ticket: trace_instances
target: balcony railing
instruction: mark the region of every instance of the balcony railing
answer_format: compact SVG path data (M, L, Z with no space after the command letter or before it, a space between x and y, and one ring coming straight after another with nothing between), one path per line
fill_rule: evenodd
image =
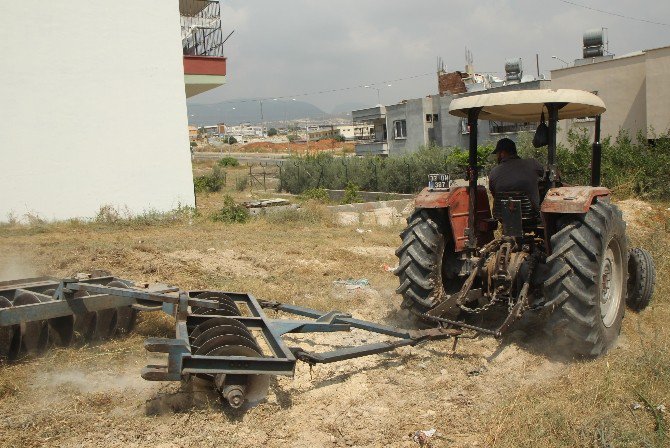
M385 140L383 141L373 141L365 142L357 141L355 145L355 155L388 155L388 144Z
M221 28L220 5L218 1L195 0L180 0L180 6L182 41L183 51L183 55L202 56L223 57L223 34Z

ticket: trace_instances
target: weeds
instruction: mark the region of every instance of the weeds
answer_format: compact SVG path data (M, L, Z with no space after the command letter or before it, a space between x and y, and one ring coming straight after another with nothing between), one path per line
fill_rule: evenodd
M322 188L312 188L304 191L300 194L300 199L305 200L311 200L326 204L330 202L330 198L326 189Z
M211 216L212 220L217 222L232 223L245 223L249 221L250 215L247 209L243 205L237 204L231 196L227 195L224 198L224 202L223 207Z
M223 167L235 167L239 166L239 162L236 158L228 156L221 158L217 163L218 166Z
M242 192L240 191L244 191L247 187L249 183L249 180L247 175L237 178L235 187L237 191Z
M359 193L359 187L355 184L350 182L346 185L343 197L340 204L345 204L358 203L363 202L363 200Z
M212 169L212 173L199 176L194 179L195 192L219 192L226 183L226 175L225 171L221 169L219 165L215 165Z

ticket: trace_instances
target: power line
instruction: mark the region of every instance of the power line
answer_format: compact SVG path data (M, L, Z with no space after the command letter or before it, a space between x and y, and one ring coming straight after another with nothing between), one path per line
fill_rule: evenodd
M621 14L592 7L582 4L578 3L568 0L559 0L560 2L571 5L594 11L602 13L609 15L631 20L641 22L663 26L670 26L668 23L658 22L641 18L638 18Z
M358 85L333 89L329 89L311 92L306 92L290 95L285 95L262 98L239 100L226 100L218 102L217 104L222 103L236 104L266 101L284 99L292 99L298 97L303 97L322 94L339 92L364 88L367 86L385 85L389 83L404 81L429 76L434 76L436 73L425 73L421 74L406 77Z

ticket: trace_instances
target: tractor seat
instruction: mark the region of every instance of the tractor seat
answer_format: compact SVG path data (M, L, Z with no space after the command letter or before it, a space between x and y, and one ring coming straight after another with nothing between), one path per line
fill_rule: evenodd
M521 212L522 227L525 229L537 227L541 221L539 212L534 206L525 192L513 191L511 192L498 192L495 194L493 208L493 217L504 224L503 220L504 214L503 209L510 200L519 201Z

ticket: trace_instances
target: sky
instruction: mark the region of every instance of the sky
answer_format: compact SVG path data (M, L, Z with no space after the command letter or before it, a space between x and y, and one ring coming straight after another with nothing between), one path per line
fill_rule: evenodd
M670 45L670 1L578 0L481 0L474 2L443 0L398 1L394 0L283 0L221 0L223 35L235 30L223 48L227 59L227 83L223 86L189 99L190 103L200 104L226 102L233 106L236 98L295 98L312 103L328 112L339 105L351 103L377 104L378 91L365 85L379 88L380 103L386 104L437 93L436 69L438 56L443 59L448 71L464 70L466 46L472 54L476 71L503 74L505 59L522 57L525 74L537 74L535 55L539 54L540 72L548 76L550 70L564 66L555 56L569 62L580 57L584 30L603 27L608 29L610 53L621 55L638 50ZM583 8L577 4L638 19L634 20ZM331 93L315 93L337 89Z

